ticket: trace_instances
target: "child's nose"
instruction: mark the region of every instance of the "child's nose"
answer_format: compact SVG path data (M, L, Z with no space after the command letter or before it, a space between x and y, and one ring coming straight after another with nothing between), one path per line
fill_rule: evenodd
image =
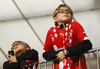
M17 47L16 45L15 49L19 48Z

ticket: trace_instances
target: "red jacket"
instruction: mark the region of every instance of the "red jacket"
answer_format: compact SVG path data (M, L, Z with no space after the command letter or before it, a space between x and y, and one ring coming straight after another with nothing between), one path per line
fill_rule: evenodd
M44 47L43 51L44 49L44 53L45 52L53 50L57 51L58 50L63 48L63 39L61 35L59 35L61 32L63 36L63 34L65 34L64 30L65 32L65 29L56 29L56 31L59 31L58 34L57 36L56 34L56 39L52 38L54 37L54 32L55 30L54 29L56 28L52 27L51 27L48 32L47 35ZM79 23L75 21L76 22L72 22L71 24L73 32L72 43L71 47L72 46L74 46L83 41L87 39L87 36L83 28ZM70 59L68 60L72 62L70 62L71 66L70 64L71 69L79 69L79 56L74 56L76 57L69 57ZM86 66L86 61L84 55L81 55L81 69L87 69ZM60 69L60 68L59 65L60 67L59 61L56 61L55 64L55 69ZM66 64L63 63L63 66L66 66ZM66 44L68 43L64 44L66 45L65 48L68 48L66 47L67 45ZM63 69L66 69L66 67L65 68L63 67Z

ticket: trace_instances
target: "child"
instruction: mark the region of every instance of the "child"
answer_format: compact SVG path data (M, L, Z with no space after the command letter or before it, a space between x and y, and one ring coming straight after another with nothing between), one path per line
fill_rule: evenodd
M85 32L81 25L76 21L72 22L73 13L71 9L71 8L66 5L60 5L55 11L53 15L53 18L55 23L55 27L51 27L48 32L47 35L45 42L45 44L43 50L44 50L43 55L44 59L48 60L52 59L56 59L58 60L54 62L55 64L55 69L79 69L79 55L81 58L81 69L87 69L86 66L86 61L84 56L85 55L81 54L91 49L92 47L92 45Z
M7 55L9 56L8 59L10 61L6 61L3 65L3 69L33 69L33 65L31 65L28 67L26 66L25 68L21 67L20 68L20 63L23 62L27 62L38 61L38 53L35 49L31 49L29 45L26 43L22 41L16 41L12 44L12 48L11 48L14 52L14 56L13 56L9 54Z

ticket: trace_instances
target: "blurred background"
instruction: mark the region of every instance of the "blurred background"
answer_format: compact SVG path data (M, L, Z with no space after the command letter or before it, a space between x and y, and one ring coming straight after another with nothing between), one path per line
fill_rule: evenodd
M86 32L93 45L93 48L98 48L100 45L100 11L100 0L0 0L0 69L4 69L2 68L3 62L7 60L8 49L9 51L11 47L11 45L14 41L19 40L27 42L31 47L32 48L36 49L39 53L39 60L45 60L42 57L43 47L45 40L47 32L48 31L50 27L54 26L53 16L52 16L55 9L61 4L66 4L70 6L74 13L74 17L76 21L77 21L82 25ZM94 67L96 62L93 60L96 60L94 54L91 54L91 62L94 62L94 64L91 64L91 69L97 69L92 67ZM50 67L49 69L51 69Z

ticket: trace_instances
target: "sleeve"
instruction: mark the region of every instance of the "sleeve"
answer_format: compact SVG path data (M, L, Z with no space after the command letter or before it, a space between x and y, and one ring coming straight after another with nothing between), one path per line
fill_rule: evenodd
M75 35L79 42L77 45L66 48L69 53L69 54L66 55L68 56L74 56L79 55L91 49L92 49L92 44L88 38L82 26L77 22L74 24L74 31Z
M47 51L43 53L43 58L46 60L56 59L57 58L56 54L57 54L61 51L63 50L53 51L52 49L51 51Z
M75 26L75 32L74 32L76 37L78 38L79 42L81 42L88 39L88 37L85 32L82 26L77 22L76 22L74 26Z
M47 60L54 59L56 59L56 56L57 52L53 50L52 44L52 40L50 36L52 35L50 35L52 32L53 28L54 27L50 28L47 34L44 46L43 51L43 58Z
M45 39L44 49L43 47L44 52L48 51L53 50L52 45L52 40L50 36L50 35L52 32L53 27L52 29L51 27L47 33L46 40Z
M20 64L18 63L9 63L9 61L5 61L7 62L4 62L3 67L3 69L19 69L20 68Z
M85 40L81 42L74 46L66 48L68 52L67 57L80 55L81 54L88 51L88 50L92 49L92 42L91 44L90 40Z
M16 57L17 61L20 62L27 60L34 60L34 62L37 58L38 60L38 52L34 49L30 50L27 50L27 51L23 53L19 56Z

